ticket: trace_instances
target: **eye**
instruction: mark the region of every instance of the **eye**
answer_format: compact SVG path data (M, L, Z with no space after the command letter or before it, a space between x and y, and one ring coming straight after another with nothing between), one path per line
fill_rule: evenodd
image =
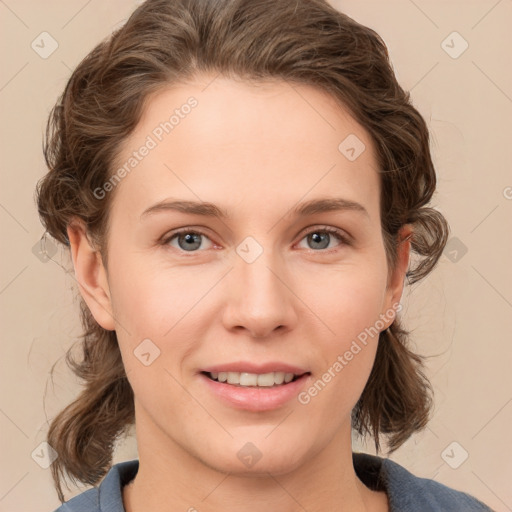
M169 245L174 248L185 252L198 252L199 249L206 249L211 248L213 244L207 235L199 231L188 228L173 232L162 240L162 245ZM327 226L315 228L306 233L301 240L306 239L307 243L311 244L309 248L315 251L327 249L333 249L333 247L329 247L333 239L338 240L338 246L343 245L350 245L350 241L348 236L344 234L341 230ZM209 244L205 247L204 240L208 240Z
M320 228L316 228L310 231L303 237L301 241L306 239L307 243L311 244L310 248L315 250L332 249L329 245L333 238L341 242L337 245L350 245L349 238L341 230L326 226Z
M175 248L188 252L197 252L197 249L201 248L205 249L206 248L201 246L204 245L202 238L209 240L211 245L211 241L205 234L198 231L194 231L189 229L186 229L176 232L165 238L162 242L163 245L170 245ZM176 238L177 246L171 243Z

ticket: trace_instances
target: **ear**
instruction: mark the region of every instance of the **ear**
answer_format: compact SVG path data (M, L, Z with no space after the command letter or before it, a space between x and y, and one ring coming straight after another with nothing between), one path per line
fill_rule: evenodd
M81 294L95 319L101 327L107 330L115 330L115 324L113 316L110 292L107 277L107 273L102 261L100 251L92 247L87 234L87 230L83 222L79 219L75 219L68 225L67 230L68 238L70 242L72 259L75 272L75 276L78 283Z
M393 310L396 315L397 310L397 306L400 302L403 291L405 279L409 264L411 241L413 232L412 225L406 224L399 230L397 238L397 255L395 268L391 270L390 274L388 278L388 283L385 296L385 312L389 313L385 316L389 319L386 323L386 329L393 323L395 315L390 318L389 312Z

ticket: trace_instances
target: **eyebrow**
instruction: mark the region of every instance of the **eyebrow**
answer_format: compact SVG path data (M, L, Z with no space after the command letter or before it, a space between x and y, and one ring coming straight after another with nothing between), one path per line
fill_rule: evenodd
M160 212L171 211L177 211L183 213L223 219L229 218L227 211L212 203L204 202L177 200L167 199L153 205L145 210L140 217L141 220L147 216ZM301 203L291 210L290 214L300 217L330 211L352 211L360 213L369 218L369 214L363 205L351 200L340 198L320 198Z

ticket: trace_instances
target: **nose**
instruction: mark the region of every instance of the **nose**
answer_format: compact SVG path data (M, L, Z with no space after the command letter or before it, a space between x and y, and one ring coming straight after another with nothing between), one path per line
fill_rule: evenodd
M227 299L223 315L224 326L229 330L247 331L253 338L264 338L270 336L275 331L285 332L294 328L298 318L291 285L288 281L284 266L278 263L271 253L264 250L256 260L251 263L236 255L233 269L229 274L226 284Z

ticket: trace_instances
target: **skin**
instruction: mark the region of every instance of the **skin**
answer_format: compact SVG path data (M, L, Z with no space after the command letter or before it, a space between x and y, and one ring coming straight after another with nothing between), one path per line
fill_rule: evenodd
M378 338L372 339L306 406L294 399L276 410L255 413L220 403L196 373L206 366L240 360L289 362L311 371L309 387L348 349L354 339L400 301L411 243L405 239L399 246L397 268L388 269L382 236L379 209L379 179L374 147L367 131L325 93L308 85L292 86L282 80L255 85L220 77L203 76L192 83L167 88L152 96L137 127L121 149L118 162L121 166L167 116L193 95L199 103L115 188L109 222L107 269L96 248L91 245L79 220L68 227L75 272L82 294L98 323L106 329L116 330L127 375L135 394L136 428L140 467L134 482L122 490L126 512L183 510L260 512L269 506L282 512L336 510L357 511L389 511L386 493L369 490L356 476L352 462L350 413L364 389L374 361ZM224 220L166 210L141 218L142 212L154 203L168 198L212 202L230 214ZM290 213L297 203L323 197L340 197L361 203L368 215L352 210L320 212L301 218ZM367 148L355 161L349 161L337 147L350 134L356 134ZM337 228L353 237L349 245L330 235L324 246L305 236L326 226ZM166 244L158 241L180 227L204 233L192 251L186 251L187 242L176 237ZM160 349L160 355L147 367L134 355L135 348L147 337ZM247 263L235 249L249 235L264 249L253 263ZM236 453L249 441L262 453L262 458L250 468L241 463ZM402 239L412 232L409 225L401 230ZM380 330L392 324L391 317Z

